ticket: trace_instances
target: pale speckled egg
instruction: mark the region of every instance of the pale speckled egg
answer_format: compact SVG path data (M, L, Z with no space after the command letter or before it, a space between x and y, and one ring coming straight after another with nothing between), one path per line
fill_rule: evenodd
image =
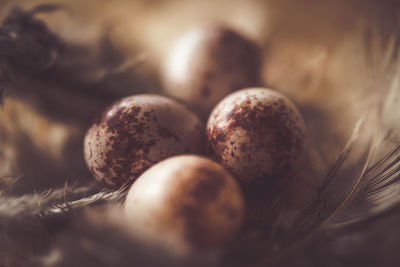
M273 90L262 88L249 88L232 93L223 99L213 110L207 123L207 134L211 155L233 173L238 179L246 184L264 183L272 177L278 177L290 169L296 158L301 154L305 136L305 127L301 116L295 105L285 96Z
M187 103L204 118L208 116L213 107L225 96L234 91L245 87L256 86L260 85L261 53L259 47L253 42L247 39L229 28L217 23L211 23L192 29L181 37L176 43L167 57L163 66L163 80L166 93Z
M181 104L167 97L155 95L135 95L124 98L111 106L96 120L87 132L84 141L84 155L88 167L96 179L113 188L118 188L124 185L131 183L147 169L159 161L174 155L185 154L202 154L203 127L198 117Z
M170 158L155 165L141 175L129 190L124 207L130 228L137 238L147 244L181 256L207 251L219 248L234 238L241 225L244 212L244 204L241 191L235 179L223 166L209 159L193 155L183 155Z

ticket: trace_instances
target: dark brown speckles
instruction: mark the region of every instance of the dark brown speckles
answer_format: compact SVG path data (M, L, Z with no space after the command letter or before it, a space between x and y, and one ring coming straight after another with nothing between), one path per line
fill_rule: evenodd
M224 132L220 131L221 132L217 132L215 135L215 140L218 142L224 142L227 138L226 134Z
M93 168L95 169L99 172L103 173L107 173L108 171L108 167L106 166L102 166L104 167Z
M291 164L301 153L304 136L304 132L298 124L302 124L299 115L286 105L283 99L272 100L266 95L264 100L262 94L254 95L249 94L244 98L240 98L237 92L238 97L228 100L232 102L222 104L214 110L214 115L207 126L209 142L215 155L214 158L220 159L223 164L240 178L249 181L256 177L270 175L277 175L287 170ZM233 140L228 143L224 140L231 140L232 135L237 133L240 130L241 141L236 141L237 146ZM253 157L253 155L265 155L263 159ZM269 158L269 162L265 164L260 163ZM221 135L226 138L220 139ZM217 125L224 125L221 128ZM247 169L249 173L243 171ZM262 89L252 89L255 90L264 90Z
M154 142L145 143L140 139L135 138L135 135L142 134L145 130L146 127L144 123L139 121L138 117L141 109L140 107L132 107L130 108L121 108L116 112L114 113L116 117L108 117L104 124L106 123L108 132L114 134L106 140L107 147L111 147L104 154L104 167L98 168L97 171L103 174L101 176L108 177L113 176L113 179L105 179L109 186L115 187L117 188L121 186L128 180L136 179L131 172L131 162L138 161L137 154L139 150L148 150L150 145L154 145ZM117 179L114 177L120 177Z
M200 123L196 116L177 103L165 97L148 95L139 97L147 97L146 101L136 104L135 97L127 98L106 110L87 133L85 140L85 158L89 168L98 180L102 181L110 187L118 188L128 181L132 182L143 172L155 163L169 156L184 153L185 148L193 146L192 153L198 153L201 140L201 131L196 132L195 127ZM183 122L175 132L174 125L163 125L163 120ZM186 125L190 131L192 139L184 138ZM160 145L162 153L150 153L157 150ZM163 110L162 112L154 111L158 108ZM175 114L179 114L176 121ZM173 120L167 116L174 116ZM167 128L171 126L174 130ZM175 108L180 111L173 111Z

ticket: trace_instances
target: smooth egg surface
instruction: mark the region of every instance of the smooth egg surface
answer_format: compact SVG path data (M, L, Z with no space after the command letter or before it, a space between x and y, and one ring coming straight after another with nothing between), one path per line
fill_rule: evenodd
M182 155L170 158L159 163L152 167L140 176L138 180L133 184L128 194L125 204L125 212L130 222L130 226L138 238L148 244L163 248L178 255L185 255L195 252L217 248L232 240L242 223L244 208L242 193L236 181L228 171L221 165L209 159L193 155Z
M176 43L173 47L163 66L163 77L166 93L173 97L183 100L188 104L203 117L207 117L214 106L226 95L236 90L246 87L259 85L260 81L261 58L261 53L259 47L253 42L247 39L229 28L219 24L211 23L193 29L184 34Z
M198 117L181 104L164 96L152 95L135 95L121 100L108 108L93 124L87 132L84 141L84 155L88 167L96 179L110 187L117 188L132 182L147 169L161 160L174 155L185 154L202 154L203 127Z
M251 88L234 92L222 100L213 110L207 123L207 135L211 153L213 157L228 169L241 181L245 183L263 182L269 176L278 176L289 169L296 158L301 154L305 133L305 127L299 111L287 97L273 90L262 88Z

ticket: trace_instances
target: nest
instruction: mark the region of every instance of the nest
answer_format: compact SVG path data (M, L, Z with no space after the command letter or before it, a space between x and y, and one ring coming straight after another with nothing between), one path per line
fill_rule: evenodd
M397 6L392 2L352 1L339 4L329 1L323 4L310 0L300 5L291 1L255 1L236 1L229 7L234 14L227 22L253 36L263 47L265 67L263 71L264 83L290 96L298 104L308 129L308 136L304 156L298 161L285 190L276 194L272 200L263 196L249 199L245 225L234 241L222 250L206 256L202 255L182 260L128 238L119 224L119 211L126 195L125 190L109 191L96 183L87 170L82 155L83 136L93 118L111 102L124 96L146 92L161 93L157 66L166 50L156 37L165 38L166 43L184 29L182 22L188 21L188 26L210 19L220 19L219 12L229 4L225 0L209 6L201 2L155 1L147 4L127 1L111 4L106 1L62 4L43 4L32 7L22 1L20 8L7 6L0 29L0 95L3 107L0 113L0 266L294 266L399 266L400 260L397 251L400 238L397 229L400 217L399 77ZM193 19L175 17L182 12L192 12L194 6L201 11ZM124 21L134 24L132 38L120 33L128 28ZM81 29L74 27L85 16L90 25ZM129 8L134 9L135 20L127 16ZM144 13L155 12L157 18L152 18ZM89 17L84 5L96 16ZM113 26L98 22L101 18ZM143 33L142 28L149 29L147 35ZM177 30L167 30L172 24ZM87 37L82 40L77 32Z

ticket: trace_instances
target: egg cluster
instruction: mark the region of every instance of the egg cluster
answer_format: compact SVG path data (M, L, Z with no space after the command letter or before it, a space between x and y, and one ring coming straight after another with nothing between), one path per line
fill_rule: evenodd
M280 176L292 167L294 161L301 154L305 133L305 127L299 112L289 99L276 91L256 86L260 83L261 53L256 44L224 26L211 24L190 31L177 43L164 65L165 94L171 96L147 95L136 95L125 98L112 105L101 114L87 132L84 142L84 156L89 169L96 179L113 188L130 187L125 204L125 214L136 237L146 243L180 254L185 254L217 248L232 240L242 223L245 207L241 187L251 184L268 183L272 178Z

